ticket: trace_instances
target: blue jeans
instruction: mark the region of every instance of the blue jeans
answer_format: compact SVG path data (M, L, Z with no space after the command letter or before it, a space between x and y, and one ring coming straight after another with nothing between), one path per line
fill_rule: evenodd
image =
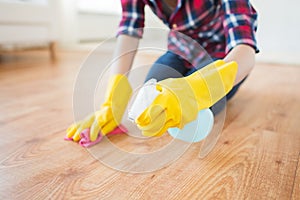
M208 64L210 59L207 59L199 66L192 68L186 68L185 65L185 61L179 56L169 51L168 50L165 54L158 58L158 59L153 65L147 74L145 82L153 78L159 81L169 78L178 78L187 76L193 73L199 69L200 69ZM212 109L215 114L219 112L225 105L226 100L228 100L232 98L237 92L239 88L242 84L246 78L241 81L241 82L234 86L230 92L222 99L215 104L212 108Z

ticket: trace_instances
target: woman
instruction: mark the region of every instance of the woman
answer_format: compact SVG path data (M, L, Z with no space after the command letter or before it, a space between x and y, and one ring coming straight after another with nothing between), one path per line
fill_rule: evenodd
M210 107L227 94L227 99L232 97L254 66L255 55L258 51L255 37L257 14L248 0L138 0L122 0L122 17L119 28L115 57L119 58L112 66L112 73L106 95L106 100L99 110L81 122L72 125L67 131L67 137L79 142L81 133L85 128L90 128L90 138L93 142L101 131L104 136L118 127L131 95L132 89L125 75L131 68L139 41L143 34L144 20L144 9L146 5L171 29L168 38L168 51L157 60L149 71L146 80L153 78L158 79L157 89L161 93L154 101L136 120L137 125L142 131L144 135L151 136L161 135L170 127L182 127L189 122L195 119L199 110ZM207 60L202 56L203 52L194 52L193 45L199 45L204 48L211 58L218 61L207 66Z

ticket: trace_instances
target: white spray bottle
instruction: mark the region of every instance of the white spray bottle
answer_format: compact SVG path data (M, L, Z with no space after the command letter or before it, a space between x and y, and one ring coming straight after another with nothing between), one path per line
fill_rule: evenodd
M210 109L206 109L199 111L197 119L185 125L183 129L176 128L176 127L168 129L169 134L174 138L188 142L198 142L206 138L212 129L214 122L214 118L213 114ZM153 101L159 94L159 91L156 90L156 85L157 81L154 79L152 79L147 82L143 86L138 93L134 102L129 109L128 113L128 117L131 121L135 121L135 120Z

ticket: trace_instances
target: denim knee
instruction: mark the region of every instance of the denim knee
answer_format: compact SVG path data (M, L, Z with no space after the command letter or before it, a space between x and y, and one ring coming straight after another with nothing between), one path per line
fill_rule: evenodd
M152 66L147 74L145 82L153 78L159 81L169 78L179 78L184 76L188 69L185 67L184 62L181 57L169 51L165 53L165 54L158 58L158 59Z

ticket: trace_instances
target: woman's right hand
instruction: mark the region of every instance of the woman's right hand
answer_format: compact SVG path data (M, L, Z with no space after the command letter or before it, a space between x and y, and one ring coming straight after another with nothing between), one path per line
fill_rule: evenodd
M88 116L83 120L79 122L72 124L67 130L67 138L72 138L76 143L81 139L80 135L83 130L90 128L90 140L95 141L99 134L105 135L113 130L119 126L127 105L132 93L132 89L128 80L126 76L119 74L113 76L110 80L106 93L105 102L98 111Z

